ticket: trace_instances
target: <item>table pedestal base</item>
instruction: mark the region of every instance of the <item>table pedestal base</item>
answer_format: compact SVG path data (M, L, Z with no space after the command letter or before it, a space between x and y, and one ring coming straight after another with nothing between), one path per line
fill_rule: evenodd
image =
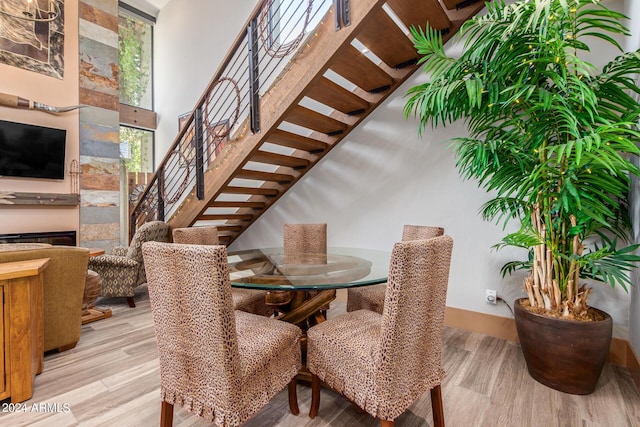
M112 309L104 309L96 307L91 305L82 311L82 325L89 323L111 317L112 315Z

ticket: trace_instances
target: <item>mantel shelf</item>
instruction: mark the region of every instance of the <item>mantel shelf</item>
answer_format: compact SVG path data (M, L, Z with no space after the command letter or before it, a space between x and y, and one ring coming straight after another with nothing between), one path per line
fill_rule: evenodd
M49 193L34 193L20 192L0 191L0 208L20 205L45 206L79 206L80 198L79 194Z

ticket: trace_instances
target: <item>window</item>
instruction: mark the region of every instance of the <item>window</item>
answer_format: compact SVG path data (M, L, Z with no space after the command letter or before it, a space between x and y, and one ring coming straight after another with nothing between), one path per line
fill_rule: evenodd
M119 87L120 103L153 111L152 86L152 65L153 31L152 23L129 10L121 7L119 17Z
M153 30L154 18L120 1L119 20L119 72L120 126L121 157L126 168L127 172L149 173L154 171L154 133L156 126L156 115L153 109L153 63L152 59L153 47Z
M120 149L121 155L128 172L154 172L153 158L154 133L151 131L124 126L120 126Z

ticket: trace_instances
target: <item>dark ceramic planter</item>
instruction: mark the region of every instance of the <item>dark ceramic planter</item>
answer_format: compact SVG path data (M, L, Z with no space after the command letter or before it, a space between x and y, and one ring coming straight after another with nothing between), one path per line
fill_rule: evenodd
M604 320L595 322L585 322L566 320L545 316L528 311L520 305L520 300L516 300L514 307L515 320L518 335L529 373L537 381L549 387L566 393L583 395L592 393L595 389L609 352L612 334L612 317L599 309L589 308L603 315Z

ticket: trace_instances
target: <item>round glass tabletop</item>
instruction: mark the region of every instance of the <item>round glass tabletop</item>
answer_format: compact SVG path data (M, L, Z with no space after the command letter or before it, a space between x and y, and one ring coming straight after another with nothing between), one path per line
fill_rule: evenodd
M303 253L285 256L283 247L229 252L228 259L230 270L231 285L235 287L268 290L287 290L334 289L372 285L386 282L389 265L390 253L385 251L357 248L329 247L326 253Z

